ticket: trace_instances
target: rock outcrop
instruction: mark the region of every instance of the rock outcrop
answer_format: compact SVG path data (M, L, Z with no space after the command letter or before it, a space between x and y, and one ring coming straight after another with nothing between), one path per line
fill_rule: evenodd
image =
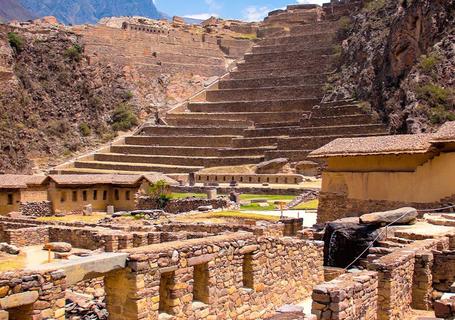
M333 93L327 96L327 100L354 97L365 101L364 109L376 111L388 124L393 133L418 133L431 130L447 120L455 119L455 91L454 87L455 59L455 40L454 36L455 24L454 14L455 0L430 0L400 1L382 0L380 1L367 1L362 9L353 16L352 21L346 20L344 31L348 36L341 46L343 64L331 79Z
M407 207L394 210L382 212L378 212L362 215L360 219L361 224L368 224L379 225L384 226L392 223L395 224L411 224L415 223L418 216L418 211L414 208Z

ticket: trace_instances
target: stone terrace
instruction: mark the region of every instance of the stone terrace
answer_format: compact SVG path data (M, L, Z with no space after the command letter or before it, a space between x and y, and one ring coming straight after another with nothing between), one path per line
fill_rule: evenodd
M204 168L256 164L269 159L284 157L294 161L304 160L309 152L337 138L385 134L385 127L358 107L354 101L344 101L333 103L320 103L324 94L323 85L337 63L335 49L340 43L337 34L340 15L350 10L352 5L334 5L323 6L290 6L286 11L272 14L263 25L260 33L271 34L258 43L233 72L184 105L168 113L165 126L148 126L135 136L131 136L103 151L75 162L73 167L62 170L68 172L104 172L108 170L144 172L157 171L169 174L184 174L198 171ZM283 21L293 22L287 28L275 26Z

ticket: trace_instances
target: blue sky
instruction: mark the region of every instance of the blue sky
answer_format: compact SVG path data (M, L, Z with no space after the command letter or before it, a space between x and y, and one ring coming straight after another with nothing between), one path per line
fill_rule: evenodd
M153 0L159 10L171 16L177 15L199 19L205 19L211 16L217 16L223 18L247 20L248 21L258 21L263 19L269 11L284 7L289 4L300 3L315 3L320 4L324 2L329 2L329 0L242 0Z

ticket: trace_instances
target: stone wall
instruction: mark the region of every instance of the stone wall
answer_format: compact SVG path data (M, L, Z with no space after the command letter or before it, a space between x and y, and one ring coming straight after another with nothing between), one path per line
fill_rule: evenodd
M49 227L29 227L31 228L12 229L4 230L4 241L12 245L20 247L28 246L39 245L43 244L49 241Z
M20 211L23 215L28 216L51 216L53 215L53 211L52 204L50 201L41 201L39 202L21 202L20 205Z
M369 271L364 271L353 274L345 274L340 276L335 280L318 285L314 288L312 296L313 300L312 309L312 313L316 315L317 319L369 320L377 319L378 278L378 273Z
M230 206L229 200L220 198L211 200L206 199L192 198L186 199L174 199L169 201L166 205L163 210L166 212L175 214L180 213L188 212L197 210L200 206L211 206L215 209L226 208ZM144 196L142 196L137 198L136 203L136 210L146 210L161 209L156 199Z
M229 187L217 187L209 186L205 187L187 186L171 186L171 190L174 192L178 192L187 193L187 192L194 193L205 193L209 190L216 188L218 194L228 194L233 191L240 193L247 194L270 195L293 195L297 196L300 195L306 191L316 191L316 189L306 188L308 189L294 188L284 188L280 189L278 188L256 187L246 187L241 185L238 187L233 188Z
M428 209L441 207L445 205L438 203L415 203L391 201L379 200L368 200L350 199L344 194L321 192L319 197L318 218L318 223L328 222L346 217L356 217L367 213L387 211L405 207L413 207L417 209Z
M441 251L434 253L434 262L432 271L433 275L433 287L437 290L446 292L450 291L450 287L455 281L455 251Z
M401 249L382 257L374 261L367 266L369 270L378 272L379 287L378 294L378 315L377 319L382 320L398 320L405 319L411 309L413 280L415 257L415 253L411 250Z
M42 273L26 272L18 273L10 272L0 273L0 311L0 318L5 319L14 320L41 320L48 319L65 320L65 298L66 282L64 273L61 271L54 271L52 272Z
M130 251L128 268L106 278L106 291L110 320L130 318L137 319L158 319L158 313L168 313L176 319L263 319L271 315L276 307L288 303L295 303L309 297L314 286L323 281L323 243L287 238L280 239L263 237L257 238L246 232L233 234L150 246Z

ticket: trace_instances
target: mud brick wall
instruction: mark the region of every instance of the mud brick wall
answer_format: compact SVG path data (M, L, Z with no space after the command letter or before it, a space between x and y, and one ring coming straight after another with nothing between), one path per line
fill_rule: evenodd
M169 201L163 210L166 212L175 214L180 213L188 212L196 210L202 206L211 206L215 209L225 208L229 207L229 201L226 199L216 199L212 200L204 199L177 199ZM159 205L155 199L148 197L138 197L136 201L136 210L147 210L160 209Z
M1 309L9 314L9 319L34 320L41 320L48 319L65 320L65 300L66 280L63 271L54 271L44 273L24 272L10 272L0 273L0 301Z
M49 241L49 227L43 226L45 227L36 227L8 230L5 231L5 242L20 247L28 246L39 245L43 244Z
M323 244L290 238L279 239L264 237L258 238L248 233L237 233L228 235L174 242L151 246L129 251L128 268L110 275L106 277L106 292L108 309L111 320L130 318L135 319L158 319L159 312L165 312L179 319L263 319L271 315L276 307L288 303L294 303L309 297L314 286L323 281Z
M377 319L382 320L398 320L405 319L411 308L412 299L413 281L415 258L415 252L412 250L400 249L378 259L368 265L369 270L378 272L379 287L378 294L378 315Z
M378 277L378 273L369 271L352 274L345 274L340 276L334 280L319 285L314 288L312 296L313 300L312 309L312 313L319 319L368 320L377 320Z
M49 201L42 201L38 202L21 202L20 205L20 211L23 215L28 216L52 216L53 214L52 203Z
M433 285L434 289L441 291L450 291L450 287L455 281L455 251L444 251L440 252L434 252L434 261L432 273L433 273Z

